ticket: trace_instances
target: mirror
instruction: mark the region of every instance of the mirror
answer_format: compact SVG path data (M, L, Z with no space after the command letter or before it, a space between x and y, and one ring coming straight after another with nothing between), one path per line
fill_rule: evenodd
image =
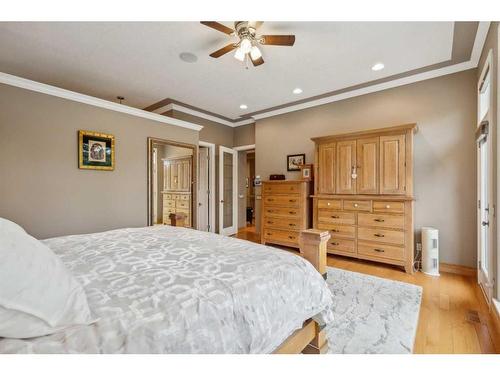
M197 147L194 145L148 137L148 225L170 225L170 214L181 213L185 215L184 226L196 229L196 173Z

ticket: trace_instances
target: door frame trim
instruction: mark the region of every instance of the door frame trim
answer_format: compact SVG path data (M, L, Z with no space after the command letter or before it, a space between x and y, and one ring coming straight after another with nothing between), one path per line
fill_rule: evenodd
M229 148L221 145L219 147L219 200L218 204L219 210L219 234L223 234L223 224L224 226L223 217L223 206L220 201L222 200L220 188L223 184L223 156L224 152L231 153L233 156L233 194L232 198L233 202L232 209L233 221L233 225L230 227L235 229L233 234L236 234L238 230L238 151L233 148Z
M215 154L216 144L203 141L199 141L197 146L207 147L209 150L209 159L210 157L209 166L209 188L210 192L209 201L209 218L210 232L215 233L216 222L215 217L216 219L215 210L216 212L215 197ZM199 174L199 168L197 172Z

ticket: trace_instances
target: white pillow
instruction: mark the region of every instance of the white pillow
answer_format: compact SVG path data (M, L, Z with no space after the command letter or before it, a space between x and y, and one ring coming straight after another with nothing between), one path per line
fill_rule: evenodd
M52 252L47 246L29 235L21 227L3 218L0 223L0 337L9 338L30 338L50 334L69 326L80 324L90 324L92 320L90 311L85 293L81 285L66 268L59 257Z

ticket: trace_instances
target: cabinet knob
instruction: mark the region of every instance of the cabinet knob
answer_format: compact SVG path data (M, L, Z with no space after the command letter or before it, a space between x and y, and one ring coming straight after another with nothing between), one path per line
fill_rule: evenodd
M330 206L332 204L329 202L328 201L327 206Z
M388 209L390 208L390 205L386 205L385 208Z
M355 202L353 206L355 207L358 207L358 204L356 203Z

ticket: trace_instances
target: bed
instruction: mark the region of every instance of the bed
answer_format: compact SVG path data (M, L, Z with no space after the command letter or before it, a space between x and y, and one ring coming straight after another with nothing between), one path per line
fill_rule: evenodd
M311 340L313 347L323 351L325 340L320 328L332 320L332 296L321 274L326 262L325 234L312 230L303 232L301 249L306 259L286 251L237 239L185 228L164 225L155 227L121 229L100 233L59 237L42 241L58 255L83 286L93 315L97 319L93 324L68 328L46 336L29 339L0 339L0 353L290 353L303 351Z

